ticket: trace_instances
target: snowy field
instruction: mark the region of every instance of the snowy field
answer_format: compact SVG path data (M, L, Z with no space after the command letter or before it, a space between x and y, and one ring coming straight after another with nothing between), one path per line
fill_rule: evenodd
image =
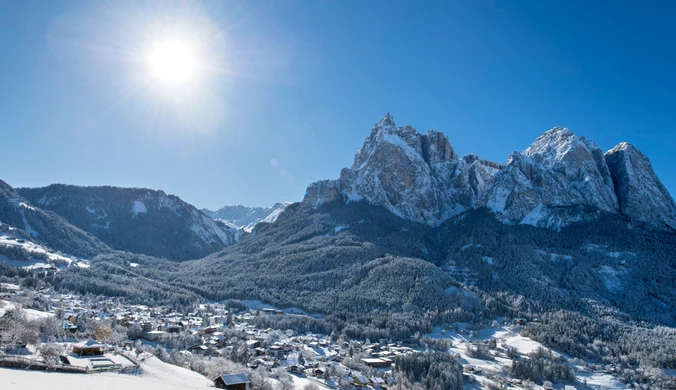
M81 259L79 260L75 257L69 257L55 252L44 246L28 241L20 242L8 235L0 235L0 244L9 246L20 247L29 252L42 255L47 258L49 263L52 263L58 267L67 267L73 265L81 267L89 267L89 262ZM0 262L5 262L12 266L18 267L37 268L41 268L49 265L43 260L31 260L27 261L10 259L3 255L0 255Z
M192 371L164 363L153 357L142 364L143 374L138 375L111 373L87 374L51 373L0 368L0 382L3 390L29 390L62 389L133 390L148 390L213 389L212 382L206 378Z
M505 356L494 356L492 360L475 359L467 355L467 349L472 342L488 340L492 338L496 339L498 345L508 346L517 349L521 355L529 355L541 348L548 350L555 354L565 355L544 346L540 343L529 338L519 335L513 328L506 326L500 326L493 328L486 328L475 331L477 337L469 338L468 323L457 323L458 332L450 329L443 330L440 326L434 327L432 332L427 336L437 339L450 339L453 343L452 352L458 355L460 362L464 365L471 365L485 372L500 373L506 367L511 366L511 360ZM579 383L587 382L588 388L593 389L619 389L626 388L624 384L616 378L606 373L586 371L584 367L575 366L576 376ZM471 374L479 383L465 386L465 390L485 388L488 384L495 385L498 384L482 376Z
M109 390L188 390L213 389L213 382L200 374L180 367L165 363L154 357L149 357L141 363L142 374L128 374L110 373L88 374L56 373L0 368L0 389L5 390L84 389ZM301 390L309 383L316 383L320 388L329 388L316 381L303 377L291 375L296 389ZM277 388L277 381L270 380L274 387Z
M31 309L21 309L26 314L27 318L33 320L41 318L45 318L54 315L51 313L49 313ZM4 315L6 311L10 310L15 309L16 305L12 302L0 300L0 318Z

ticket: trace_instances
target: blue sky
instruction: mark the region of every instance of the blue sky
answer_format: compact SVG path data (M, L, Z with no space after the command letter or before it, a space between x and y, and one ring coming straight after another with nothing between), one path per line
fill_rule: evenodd
M34 1L0 1L0 116L2 179L14 186L40 186L52 183L146 187L170 192L197 206L215 208L226 204L269 205L278 201L301 199L309 182L337 177L341 168L349 165L375 122L390 111L399 125L411 124L421 132L434 129L443 131L459 154L475 153L486 159L503 162L512 151L525 149L536 137L553 126L564 126L598 143L605 150L624 140L635 145L651 159L656 172L672 194L676 191L673 156L676 151L676 47L675 6L672 2L566 1L281 1L147 2L38 0ZM152 84L138 58L152 41L177 32L196 38L208 69L189 89L167 89Z

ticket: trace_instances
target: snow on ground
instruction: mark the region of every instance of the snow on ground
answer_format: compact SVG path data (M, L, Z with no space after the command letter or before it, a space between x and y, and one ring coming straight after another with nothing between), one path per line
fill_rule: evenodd
M44 246L28 241L19 242L16 238L13 238L7 235L0 235L0 245L4 245L20 247L30 253L43 254L51 262L62 263L69 265L78 260L74 257L68 257L51 250ZM46 262L42 260L34 260L26 261L9 259L5 256L0 256L0 262L6 262L11 265L19 267L32 266L40 263L44 264Z
M316 380L307 377L302 375L292 374L291 373L291 377L293 381L295 389L300 390L304 389L306 385L312 384L316 384L320 389L327 388L331 388Z
M528 214L521 220L520 224L531 225L537 227L539 222L543 220L546 216L546 212L543 210L543 206L544 205L540 204L536 207Z
M465 334L459 334L452 330L443 330L441 326L435 326L432 333L428 334L429 337L439 339L449 338L455 342L466 342L470 340L468 336L469 332L468 325L467 323L458 323L457 325L459 330ZM477 336L470 339L476 341L487 340L492 338L501 339L514 334L508 327L498 327L496 328L486 328L475 331L476 335Z
M280 309L271 305L262 302L258 300L239 300L253 310L264 309L268 309L281 310L288 314L306 315L320 319L322 319L326 316L322 314L309 314L299 308L293 307ZM227 301L222 301L223 304Z
M625 384L608 374L595 372L585 373L580 373L578 372L576 376L579 383L583 383L585 379L586 380L588 388L597 389L621 389L626 388Z
M0 317L4 316L4 314L8 311L13 309L16 307L14 303L12 302L1 300L0 301Z
M450 339L453 343L450 351L458 356L461 364L474 366L485 372L489 371L498 372L511 365L511 360L504 355L496 356L491 360L474 359L468 356L467 351L472 342L487 340L495 338L498 343L516 348L523 356L533 353L539 348L544 348L555 354L561 353L545 347L540 343L516 333L511 327L504 326L474 330L475 337L469 338L470 331L467 323L455 323L458 332L449 328L445 330L440 326L434 327L432 333L428 334L429 337L439 339ZM611 375L601 372L589 372L579 365L576 369L576 376L579 383L583 383L585 379L590 388L597 389L616 389L625 387L623 383ZM480 383L465 386L465 390L483 388L490 382L482 376L473 375Z
M24 267L32 269L49 265L43 260L16 260L10 259L4 255L0 255L0 263L6 263L13 267Z
M32 309L21 309L26 315L29 320L32 320L49 317L55 315L52 313L45 312ZM5 311L11 310L16 308L16 304L12 302L8 301L0 300L0 318L7 312Z
M140 375L136 375L113 373L88 374L52 373L44 372L19 370L0 368L0 382L3 390L33 390L56 389L69 389L73 388L105 390L158 390L213 389L212 382L208 379L199 374L183 368L163 363L153 356L142 362L141 368L144 372Z
M133 202L132 211L134 215L135 216L139 214L140 213L147 213L147 209L145 205L142 201L138 201L138 200Z
M599 272L602 278L606 288L609 292L618 293L624 290L622 283L619 276L622 272L612 267L608 266L601 266Z
M540 343L535 341L528 338L517 335L506 339L505 344L506 344L515 348L522 354L530 354L535 352L538 348L542 348L547 349Z
M80 356L72 353L68 355L68 360L72 366L87 367L91 367L97 364L97 363L104 362L112 364L119 364L123 368L129 367L133 367L134 363L123 355L115 354L111 353L107 353L102 356Z
M52 313L45 312L32 309L23 309L23 312L25 312L28 319L34 320L37 319L51 317L55 315Z

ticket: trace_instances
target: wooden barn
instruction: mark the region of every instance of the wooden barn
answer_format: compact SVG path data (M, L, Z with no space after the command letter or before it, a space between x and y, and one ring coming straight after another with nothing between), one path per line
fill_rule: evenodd
M214 384L216 388L232 390L249 390L249 381L247 375L244 373L237 373L235 374L230 374L222 375L214 379Z
M106 347L104 344L101 344L91 339L89 339L73 345L73 350L72 348L73 353L77 354L81 356L86 355L103 355Z

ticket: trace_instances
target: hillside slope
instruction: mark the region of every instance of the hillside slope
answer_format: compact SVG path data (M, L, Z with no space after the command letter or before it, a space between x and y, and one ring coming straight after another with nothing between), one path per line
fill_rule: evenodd
M215 221L174 195L168 195L161 191L138 188L98 187L86 187L55 184L41 188L23 188L16 190L37 207L57 213L74 225L98 238L114 249L155 256L175 260L188 260L206 256L237 242L240 232Z
M92 235L74 226L62 217L52 212L46 211L34 206L31 202L23 197L5 182L0 180L0 222L21 230L21 237L43 243L47 246L65 253L83 257L88 257L111 250L108 246Z

